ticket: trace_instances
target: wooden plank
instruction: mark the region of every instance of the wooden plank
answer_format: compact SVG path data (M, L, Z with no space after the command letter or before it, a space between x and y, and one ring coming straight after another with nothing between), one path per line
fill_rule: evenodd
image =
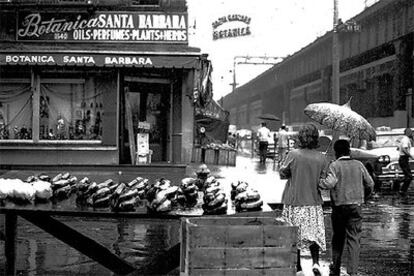
M240 225L219 226L215 225L205 225L201 226L190 226L188 234L194 239L194 246L197 247L290 247L296 244L296 228L292 227L272 225L243 225L241 228Z
M211 276L222 276L220 275L227 276L292 276L296 275L296 268L270 268L272 269L252 270L248 269L244 270L240 269L233 270L229 269L192 269L189 274L183 274L186 275Z
M30 215L22 215L23 218L59 239L60 240L99 263L113 272L119 274L124 275L132 272L136 269L132 265L122 259L103 246L92 239L80 233L66 225L58 221L47 215L34 213Z
M135 166L135 161L136 149L134 133L133 122L132 112L131 107L129 101L129 93L127 92L125 96L125 101L126 113L128 133L130 152L131 160L131 164Z
M192 245L196 248L203 247L211 248L222 247L220 248L227 247L263 247L263 226L245 226L241 227L238 225L225 226L205 225L202 226L197 226L189 227L189 232L188 233L194 241Z
M276 219L276 215L273 211L270 216L247 217L240 216L210 217L206 217L192 218L188 219L188 223L196 225L205 226L210 226L214 227L220 225L226 226L227 225L235 225L239 226L246 225L277 225L286 226L287 224ZM274 214L274 218L272 215Z
M288 248L280 248L272 247L266 248L260 247L252 248L198 248L191 251L189 253L191 257L188 261L189 268L199 268L206 269L204 268L227 269L242 269L240 268L251 269L276 268L281 267L293 267L296 259L296 249Z
M15 275L16 271L15 269L16 245L15 241L16 237L17 227L17 216L14 214L6 214L5 217L5 246L6 268L6 275Z
M296 247L297 239L297 227L289 226L281 226L267 225L263 225L264 240L264 247L270 246L281 247Z
M182 220L181 223L180 228L181 226L180 237L181 244L180 253L180 273L186 272L185 271L185 267L186 263L185 262L188 258L187 254L188 252L187 248L188 232L187 234L186 220Z

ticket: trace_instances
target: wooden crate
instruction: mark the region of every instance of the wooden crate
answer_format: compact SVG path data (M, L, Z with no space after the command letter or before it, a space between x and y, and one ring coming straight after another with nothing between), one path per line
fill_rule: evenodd
M217 158L218 156L216 150L210 149L206 149L205 152L205 164L211 164L216 165L219 163L215 160L219 159Z
M236 156L237 152L235 151L228 151L228 160L227 165L230 166L236 166Z
M247 276L262 275L285 276L296 275L296 251L297 227L288 226L272 217L204 217L202 218L186 218L181 221L181 254L180 275L243 275Z
M237 165L236 164L236 152L234 151L224 150L224 149L219 151L218 165L233 166Z
M202 162L201 157L201 151L202 149L198 147L193 147L192 154L192 158L191 162L196 163L200 163Z

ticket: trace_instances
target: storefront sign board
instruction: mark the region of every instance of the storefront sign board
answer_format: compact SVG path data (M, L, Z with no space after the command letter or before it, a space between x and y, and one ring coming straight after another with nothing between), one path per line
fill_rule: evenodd
M159 68L163 67L190 68L194 68L198 59L193 56L178 56L156 55L124 55L72 54L26 54L14 53L6 54L0 53L0 65L46 65L75 66L122 67L154 67Z
M43 41L66 42L102 42L147 43L188 43L188 18L187 13L136 12L99 12L90 13L79 13L63 12L59 13L43 12L18 12L16 40L20 41Z

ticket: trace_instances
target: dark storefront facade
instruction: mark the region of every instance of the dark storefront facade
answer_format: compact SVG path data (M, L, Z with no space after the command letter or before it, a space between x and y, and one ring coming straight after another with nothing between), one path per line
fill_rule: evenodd
M0 164L95 164L110 165L134 163L135 153L131 151L130 140L136 142L139 123L144 121L149 127L149 147L152 153L152 162L184 163L190 161L193 142L194 104L193 94L194 80L202 58L199 49L188 47L188 19L185 1L13 1L0 4Z

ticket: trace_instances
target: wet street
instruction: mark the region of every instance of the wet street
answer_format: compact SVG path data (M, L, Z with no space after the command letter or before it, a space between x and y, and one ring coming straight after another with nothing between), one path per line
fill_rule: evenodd
M394 195L385 189L378 200L368 202L363 209L364 215L360 272L362 276L384 275L414 275L414 194L412 189L409 197L404 199ZM179 241L179 221L174 221L119 219L103 219L98 221L91 218L69 218L65 217L60 220L87 235L93 237L98 241L126 260L138 267L146 264L151 257L160 253L171 247ZM108 270L22 219L18 220L17 260L18 275L114 275ZM277 167L272 160L268 160L266 165L260 165L257 158L252 158L248 155L244 154L237 157L237 167L229 167L209 166L212 173L229 192L231 183L240 180L248 182L251 186L259 191L265 203L263 207L264 212L272 210L267 203L279 203L285 182L279 179ZM330 208L325 208L325 215L327 246L328 250L321 255L321 264L324 275L328 275L331 231L330 222ZM310 255L303 256L304 268L306 275L311 275ZM0 271L4 272L5 261L4 255L0 253ZM197 165L191 165L187 171L188 176L192 176ZM4 242L0 242L0 250L4 251ZM180 271L176 270L171 273L177 276ZM279 215L280 211L276 209L275 216Z

